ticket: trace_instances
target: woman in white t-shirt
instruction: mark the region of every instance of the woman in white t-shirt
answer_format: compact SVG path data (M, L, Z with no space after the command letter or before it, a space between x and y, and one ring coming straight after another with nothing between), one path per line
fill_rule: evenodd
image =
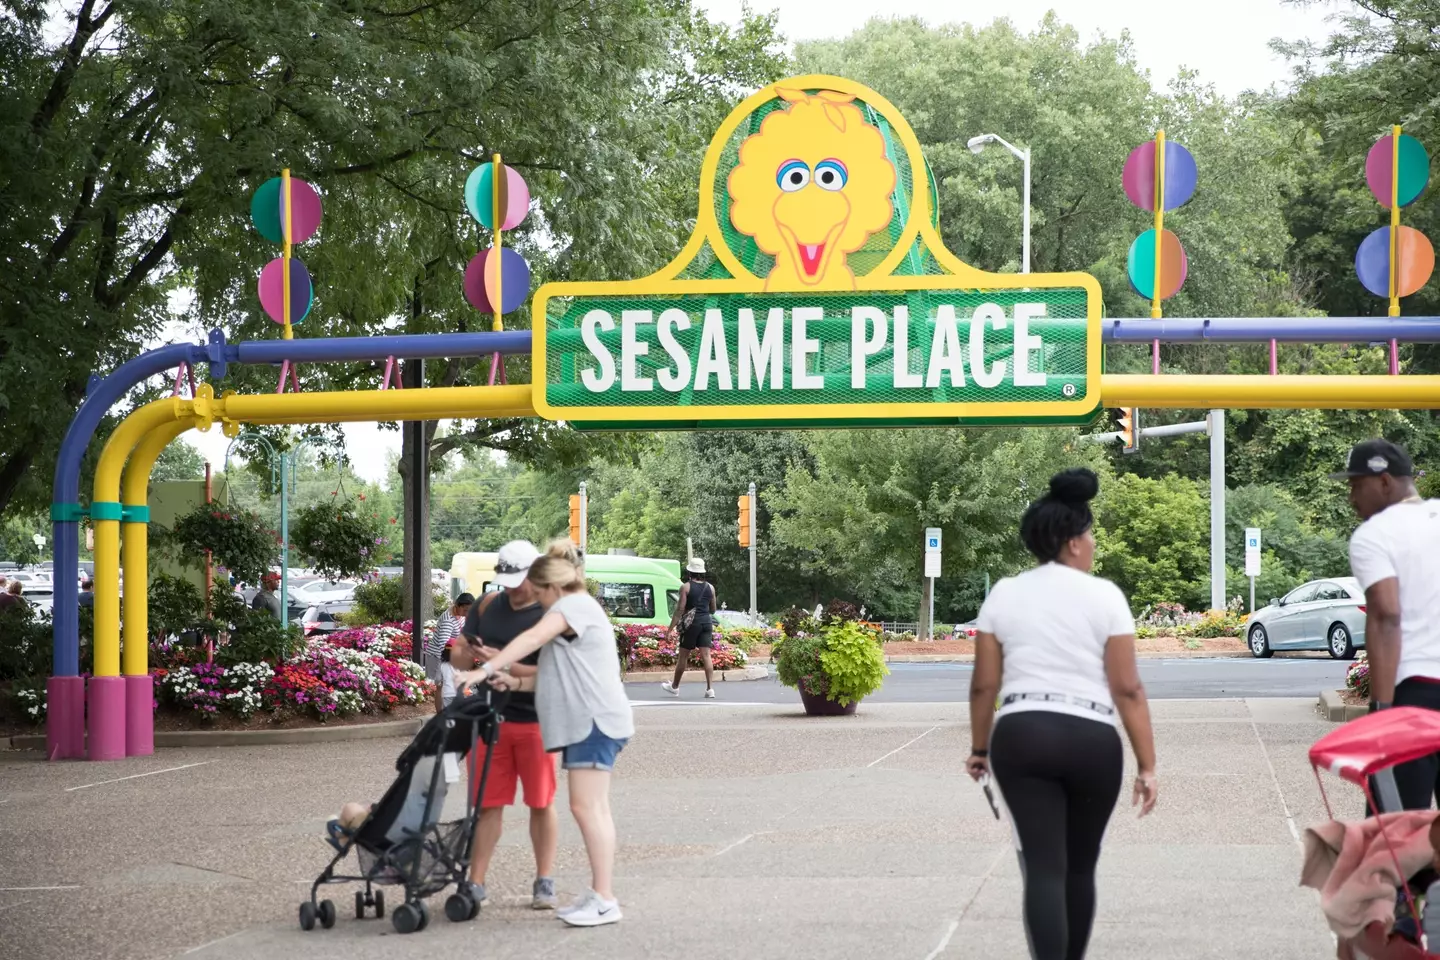
M1116 726L1117 711L1128 733L1139 769L1133 795L1143 817L1154 808L1157 792L1153 738L1147 702L1136 665L1134 622L1123 594L1114 584L1091 575L1095 546L1089 502L1099 491L1095 473L1082 468L1064 471L1051 479L1049 493L1029 506L1021 522L1021 538L1041 565L996 584L983 604L977 622L976 657L971 687L972 754L966 768L976 780L993 771L1014 827L1024 875L1024 919L1033 960L1080 960L1086 952L1095 913L1095 872L1103 836L1119 794L1123 771L1123 748Z
M567 771L570 807L584 839L592 871L592 889L569 908L556 912L559 918L571 926L596 926L618 922L622 915L612 889L616 836L609 798L611 777L616 758L634 732L633 713L623 685L613 626L599 603L588 593L578 549L569 541L559 541L531 565L526 577L546 611L540 622L514 639L476 671L455 674L458 685L486 678L502 689L535 691L542 741L547 752L562 752L562 765ZM533 677L514 677L502 671L538 649L542 652Z

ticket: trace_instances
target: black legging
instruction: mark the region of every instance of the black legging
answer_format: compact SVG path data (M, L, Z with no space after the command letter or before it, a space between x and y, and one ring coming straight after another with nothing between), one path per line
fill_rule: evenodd
M1095 872L1103 836L1120 792L1124 751L1116 728L1108 723L1041 709L1006 714L997 721L990 743L990 764L1017 834L1024 887L1024 921L1033 960L1080 960L1085 956L1095 913Z

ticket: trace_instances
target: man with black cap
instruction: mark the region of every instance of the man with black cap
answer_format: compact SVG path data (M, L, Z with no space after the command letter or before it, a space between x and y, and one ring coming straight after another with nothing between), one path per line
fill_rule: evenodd
M1363 521L1351 537L1349 550L1352 571L1366 594L1366 645L1370 679L1372 711L1398 704L1440 710L1440 501L1421 499L1415 487L1413 462L1402 448L1382 438L1357 443L1350 452L1346 469L1332 477L1349 479L1351 504ZM1405 809L1427 809L1440 784L1440 754L1397 767L1396 780Z

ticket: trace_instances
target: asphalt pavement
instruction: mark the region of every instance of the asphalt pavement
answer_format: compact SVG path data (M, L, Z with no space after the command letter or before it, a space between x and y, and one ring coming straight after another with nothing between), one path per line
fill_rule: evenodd
M1150 699L1226 699L1230 698L1317 697L1320 690L1343 688L1347 662L1304 657L1263 659L1243 658L1202 658L1140 659L1140 673ZM867 702L890 703L946 703L967 701L972 666L967 663L895 663L881 690L867 698ZM773 665L770 680L716 684L718 698L730 702L777 704L795 702L798 694L775 680ZM672 698L659 689L659 675L656 682L626 684L632 702L666 701ZM703 676L698 670L687 672L681 686L680 701L700 700L703 689Z

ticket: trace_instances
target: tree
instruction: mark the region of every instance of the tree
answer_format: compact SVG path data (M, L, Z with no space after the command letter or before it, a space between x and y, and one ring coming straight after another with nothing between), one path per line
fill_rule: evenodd
M190 480L203 479L205 460L197 449L183 440L175 440L165 447L156 461L151 474L151 481L182 480Z
M112 368L161 332L171 291L188 284L196 294L187 319L222 324L231 337L276 335L253 301L256 272L277 252L248 223L249 194L283 165L321 188L326 206L322 234L299 251L316 280L316 307L298 333L355 334L464 328L473 319L458 292L464 260L486 242L460 209L460 186L472 166L498 149L527 176L538 205L518 237L539 279L648 273L678 246L693 206L692 178L703 139L736 90L769 79L780 67L771 17L751 17L736 28L715 27L686 0L573 4L456 0L413 5L377 0L316 4L287 0L258 6L209 0L79 1L66 11L67 31L57 40L44 3L21 0L0 17L0 49L11 67L0 102L0 291L11 305L0 342L0 511L16 498L38 506L48 501L45 473L29 467L50 461L92 371ZM512 424L477 428L476 442L504 433L539 456L555 433L550 428ZM315 370L309 386L345 387L361 374ZM433 366L435 379L460 382L470 363ZM236 370L234 386L255 386L274 372ZM526 237L544 236L548 256Z
M935 525L943 530L944 585L968 583L967 575L1002 577L1030 565L1017 534L1020 516L1030 501L1045 491L1050 477L1061 469L1081 463L1098 463L1102 455L1095 447L1073 447L1075 432L1063 429L948 429L833 432L817 432L806 436L815 464L813 472L791 467L783 489L765 499L774 513L771 526L776 537L807 554L806 566L834 575L852 593L846 598L863 602L872 610L908 619L919 607L924 528ZM973 612L974 586L937 595L937 618L958 620Z
M1209 604L1203 587L1209 568L1207 500L1199 483L1177 476L1154 479L1129 474L1102 484L1096 507L1097 572L1119 585L1137 611L1160 602L1178 602L1190 609L1201 609Z

